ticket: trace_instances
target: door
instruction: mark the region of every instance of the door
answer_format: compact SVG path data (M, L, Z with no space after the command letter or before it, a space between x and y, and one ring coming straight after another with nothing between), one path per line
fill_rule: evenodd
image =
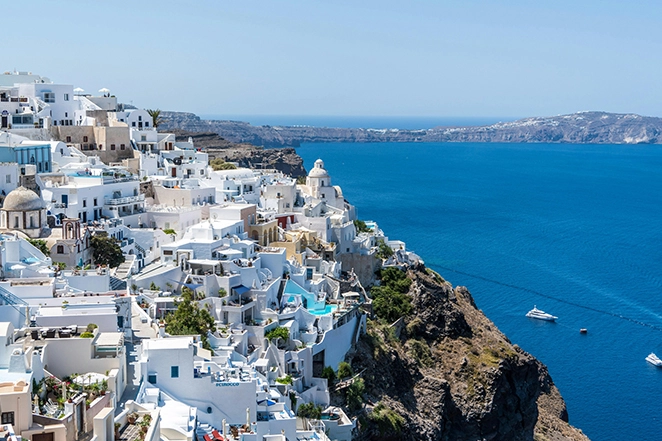
M1 123L0 127L3 128L7 128L8 126L8 117L5 115L4 114L1 118Z
M53 441L54 439L54 434L55 433L51 432L50 433L32 434L31 437L32 441Z

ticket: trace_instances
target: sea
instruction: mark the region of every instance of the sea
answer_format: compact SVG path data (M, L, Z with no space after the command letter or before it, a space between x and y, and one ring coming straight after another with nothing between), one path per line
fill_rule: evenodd
M652 351L662 356L662 146L634 145L513 144L481 143L330 143L306 144L297 149L308 169L321 157L335 185L340 185L346 198L357 207L359 219L376 221L389 238L402 240L432 268L455 285L467 285L479 307L511 341L544 362L566 402L571 423L595 441L647 439L662 439L662 414L657 404L662 396L662 371L643 360ZM524 316L534 306L559 317L556 323L537 321Z

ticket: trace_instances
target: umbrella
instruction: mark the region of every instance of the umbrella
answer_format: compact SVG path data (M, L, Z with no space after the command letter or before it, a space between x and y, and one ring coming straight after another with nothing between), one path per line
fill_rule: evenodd
M110 93L110 90L106 88L101 88L103 89L99 89L99 93Z
M92 372L80 375L74 378L73 381L75 383L83 386L90 385L96 383L101 383L105 380L109 380L107 376L103 374Z
M79 87L73 89L73 92L76 93L80 94L84 92L84 89L83 89Z

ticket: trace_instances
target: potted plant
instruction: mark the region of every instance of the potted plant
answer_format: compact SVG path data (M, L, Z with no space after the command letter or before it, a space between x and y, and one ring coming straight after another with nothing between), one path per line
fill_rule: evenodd
M132 412L127 415L127 419L130 425L131 424L134 425L138 417L138 413L136 412Z
M114 435L115 435L115 439L118 440L120 439L120 432L121 424L118 422L117 421L114 425L115 430Z

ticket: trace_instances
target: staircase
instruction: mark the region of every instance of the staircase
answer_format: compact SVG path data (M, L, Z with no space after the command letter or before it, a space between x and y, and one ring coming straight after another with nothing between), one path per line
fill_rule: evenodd
M119 291L126 290L127 286L127 284L126 280L122 280L116 277L112 276L110 276L110 289L114 291Z
M135 256L131 255L126 257L133 257L133 259L128 258L123 263L119 265L115 272L115 278L126 280L131 273L135 259Z

